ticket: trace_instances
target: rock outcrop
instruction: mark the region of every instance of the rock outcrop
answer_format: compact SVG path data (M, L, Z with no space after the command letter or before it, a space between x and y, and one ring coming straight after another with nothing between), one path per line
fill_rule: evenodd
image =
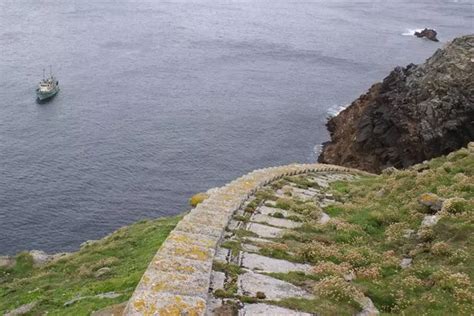
M415 32L414 35L420 38L426 38L433 41L437 42L439 41L437 38L437 32L433 29L424 28L421 32Z
M467 35L456 39L443 48L438 50L424 64L418 65L411 64L404 68L397 67L380 83L374 84L367 93L361 96L337 116L330 119L327 124L332 140L326 143L319 158L319 162L331 163L378 173L388 167L404 168L419 162L451 152L467 145L474 137L474 35Z

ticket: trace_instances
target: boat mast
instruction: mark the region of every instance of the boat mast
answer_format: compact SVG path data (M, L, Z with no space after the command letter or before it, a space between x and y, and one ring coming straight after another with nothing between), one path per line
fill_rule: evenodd
M43 81L45 78L45 69L43 67Z
M52 67L50 64L50 76L52 79Z

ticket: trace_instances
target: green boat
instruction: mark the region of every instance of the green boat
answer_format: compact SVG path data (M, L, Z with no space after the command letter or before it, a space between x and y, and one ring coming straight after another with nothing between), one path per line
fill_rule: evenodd
M56 95L59 91L59 81L53 76L51 66L50 69L50 76L49 78L45 78L45 73L43 68L43 78L39 83L37 88L36 91L37 98L41 101L48 99Z

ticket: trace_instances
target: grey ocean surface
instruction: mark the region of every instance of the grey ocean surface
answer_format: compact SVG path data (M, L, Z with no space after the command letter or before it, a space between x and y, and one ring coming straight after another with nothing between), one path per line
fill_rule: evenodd
M11 254L24 249L42 249L50 252L75 250L85 240L99 238L119 227L141 219L177 214L187 209L187 200L194 193L218 186L256 168L299 162L315 162L315 146L329 139L324 123L329 113L352 101L396 66L422 62L446 42L460 35L473 32L472 1L367 1L337 0L293 1L289 0L219 1L181 1L1 0L0 5L0 254ZM36 104L34 89L42 74L42 68L51 64L59 80L62 91L49 103ZM425 26L437 28L441 42L435 43L402 34Z

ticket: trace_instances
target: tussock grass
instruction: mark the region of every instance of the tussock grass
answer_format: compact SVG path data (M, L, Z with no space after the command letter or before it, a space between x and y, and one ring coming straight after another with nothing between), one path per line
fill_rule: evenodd
M101 240L84 247L80 250L42 267L34 268L31 256L26 253L20 253L17 257L17 262L15 266L9 269L0 269L0 314L31 302L38 302L30 314L39 315L47 313L51 315L89 315L93 311L110 305L127 301L155 253L182 216L154 220L145 220L119 229L107 237ZM68 306L64 306L65 302L78 297L92 296L107 292L115 292L121 295L116 298L96 298L90 297L78 301ZM111 272L99 278L95 277L94 273L102 267L109 267Z
M332 218L326 225L318 224L314 216L318 210L289 196L276 200L277 207L296 212L302 216L305 225L289 231L279 240L295 253L293 259L312 264L314 268L311 274L276 274L272 276L307 288L311 286L318 302L323 305L311 307L317 301L307 300L287 300L275 304L323 314L331 313L331 306L338 306L340 314L347 314L359 309L358 302L362 294L370 297L382 314L417 314L421 312L428 315L471 315L474 304L474 192L474 153L465 148L453 153L410 168L376 176L364 176L352 181L335 181L326 191L332 194L338 202L323 209ZM424 193L434 193L445 202L439 212L419 203L419 198ZM436 213L441 219L433 226L420 229L424 216ZM266 255L288 259L287 253L266 250ZM287 178L283 180L293 182L304 188L308 183L300 179ZM412 258L411 265L405 269L400 268L402 258ZM351 272L355 277L350 283L344 280Z

